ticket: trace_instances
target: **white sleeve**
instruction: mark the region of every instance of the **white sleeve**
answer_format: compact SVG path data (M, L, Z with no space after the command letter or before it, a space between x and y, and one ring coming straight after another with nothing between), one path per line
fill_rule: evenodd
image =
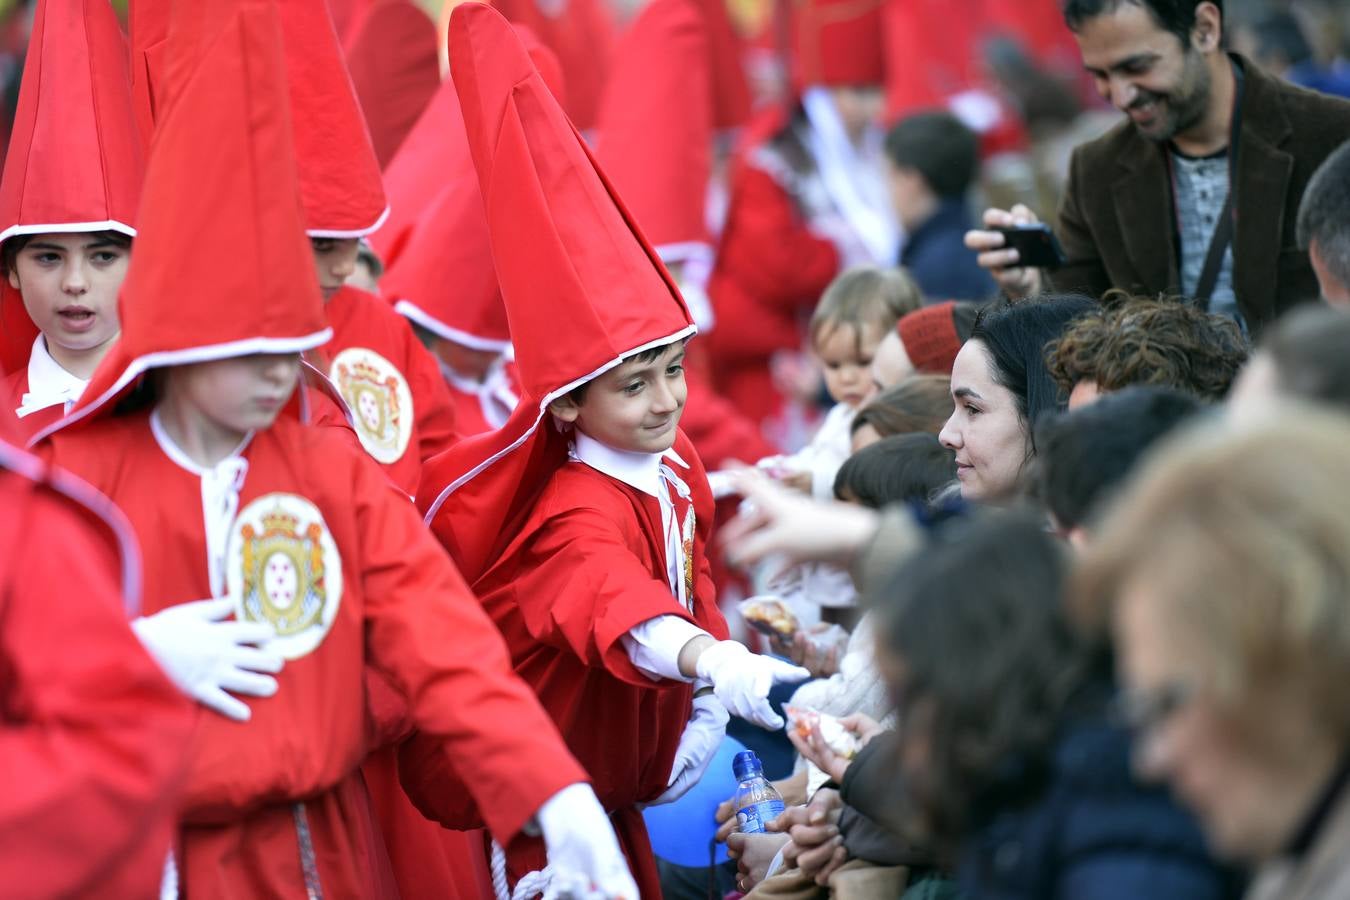
M680 652L689 641L700 636L711 636L704 630L682 618L672 615L662 615L642 622L621 637L624 648L636 668L655 681L664 678L688 682L692 682L695 678L683 676L679 670L678 660Z

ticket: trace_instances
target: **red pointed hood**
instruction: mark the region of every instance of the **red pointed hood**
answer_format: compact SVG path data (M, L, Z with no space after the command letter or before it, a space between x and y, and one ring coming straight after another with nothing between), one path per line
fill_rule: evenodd
M435 25L427 14L409 0L380 0L361 14L343 34L343 45L350 74L366 121L377 158L382 167L388 164L434 94L441 80Z
M713 98L713 127L721 130L741 127L750 119L752 100L745 67L745 41L732 22L725 0L696 0L704 13L710 52Z
M295 127L295 151L297 156L306 229L312 237L348 238L365 236L380 227L388 211L379 164L324 0L287 0L278 4L282 23L291 112Z
M616 366L633 353L689 337L696 330L675 285L535 69L517 35L494 8L470 1L455 8L448 27L451 65L484 202L490 241L525 394L513 418L499 431L451 449L426 467L419 501L433 519L449 499L456 514L440 519L450 531L437 530L471 579L489 557L494 544L566 457L566 444L544 418L549 402ZM474 521L471 531L455 524Z
M136 121L143 145L148 149L152 138L158 105L163 102L163 97L156 94L157 90L162 92L166 63L164 53L173 0L131 0L128 10L132 92Z
M149 369L265 352L296 352L322 345L330 338L310 249L304 235L277 5L269 0L238 0L213 37L201 34L196 70L182 82L173 104L160 122L147 170L136 249L118 302L123 333L95 373L86 391L59 427L111 409L118 397Z
M458 173L471 171L473 165L465 133L459 98L452 79L447 76L383 174L391 211L386 223L368 239L388 270L394 268L414 229L428 207L438 196L438 188ZM513 25L534 64L555 98L561 99L565 93L561 67L555 55L526 27Z
M619 41L600 109L596 154L646 234L668 263L694 254L711 258L706 201L712 163L713 95L709 30L697 0L650 0Z
M444 188L415 225L395 264L386 270L380 284L382 294L392 301L397 312L443 338L479 350L503 352L510 346L510 330L495 271L479 185L470 160L466 159L467 167Z
M132 107L126 43L108 0L41 0L37 6L14 123L0 185L0 242L17 235L56 232L113 230L135 236L134 225L145 165ZM0 294L0 364L7 372L26 363L37 333L16 292L6 284Z
M567 80L568 96L560 99L569 118L581 129L590 129L596 124L601 93L604 87L616 38L616 27L607 0L494 0L493 6L513 24L527 26L557 57Z
M882 85L886 74L881 0L790 0L790 19L793 38L792 66L794 82L798 87Z

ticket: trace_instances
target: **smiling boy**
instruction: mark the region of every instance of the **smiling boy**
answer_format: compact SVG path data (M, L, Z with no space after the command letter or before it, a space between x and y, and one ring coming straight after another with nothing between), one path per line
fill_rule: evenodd
M426 467L419 504L507 641L515 670L532 688L589 775L619 837L643 898L661 895L640 806L674 800L701 778L721 739L729 710L767 727L782 726L766 697L775 682L804 679L806 671L750 652L726 636L705 556L714 503L701 462L679 425L686 398L683 345L696 329L674 283L599 172L506 21L490 7L470 2L456 8L449 24L450 57L483 195L492 247L520 366L524 399L503 429L455 447ZM436 773L416 739L400 758L406 784L428 814L453 827L473 827L481 812L449 792L419 791L417 780ZM494 853L499 872L520 897L547 887L546 857L539 842L519 840Z

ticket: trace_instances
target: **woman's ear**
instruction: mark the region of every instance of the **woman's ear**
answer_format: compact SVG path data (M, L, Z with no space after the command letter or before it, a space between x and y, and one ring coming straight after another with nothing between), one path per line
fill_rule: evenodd
M578 419L580 409L573 398L569 395L565 395L549 404L549 411L555 417L565 423L572 424Z

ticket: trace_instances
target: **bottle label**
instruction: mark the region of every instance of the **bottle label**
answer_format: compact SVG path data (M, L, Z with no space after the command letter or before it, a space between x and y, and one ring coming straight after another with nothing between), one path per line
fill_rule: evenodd
M782 800L775 799L762 801L742 808L737 812L739 831L748 834L757 834L765 832L765 824L775 819L784 812L785 806Z

